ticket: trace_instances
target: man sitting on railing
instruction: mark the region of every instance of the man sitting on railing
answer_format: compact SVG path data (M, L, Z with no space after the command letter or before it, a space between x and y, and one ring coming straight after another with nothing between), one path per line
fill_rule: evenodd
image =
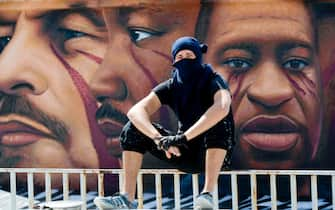
M142 163L143 154L148 151L159 158L166 161L179 169L188 173L197 173L205 171L205 184L201 194L197 198L195 202L195 208L213 208L213 201L211 193L217 183L219 173L222 166L228 167L230 163L230 154L234 145L234 122L231 107L231 97L227 83L222 77L213 71L210 65L202 63L202 53L207 52L207 46L192 37L183 37L176 40L172 47L173 64L175 68L171 78L155 87L152 92L129 110L128 115L130 121L124 126L120 139L123 150L123 165L125 176L121 193L108 197L97 197L94 202L100 209L127 208L135 208L133 202L135 196L136 182L137 175ZM178 133L174 134L157 124L152 124L149 117L156 112L164 104L170 106L179 119Z

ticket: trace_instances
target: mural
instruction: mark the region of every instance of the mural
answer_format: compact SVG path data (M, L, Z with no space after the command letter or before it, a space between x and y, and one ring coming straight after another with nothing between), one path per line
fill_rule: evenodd
M233 169L272 169L335 168L332 152L335 148L334 137L334 101L333 93L335 65L335 45L332 38L335 34L335 2L271 1L261 2L237 1L132 1L120 3L109 1L57 1L37 4L17 2L0 3L0 167L47 168L120 168L121 149L119 145L118 136L123 126L127 121L126 113L136 102L149 93L154 86L170 77L172 68L171 64L170 47L174 40L185 35L194 36L209 45L205 60L229 82L233 97L233 109L236 122L237 146L233 154ZM176 129L175 116L169 109L164 108L155 115L155 119L171 130ZM145 168L166 167L159 161L148 155L143 163ZM96 176L88 177L88 189L96 189ZM43 175L35 177L36 185L44 185ZM53 177L53 186L61 185L61 177ZM78 176L71 178L72 187L78 187ZM8 183L8 176L1 178L2 185ZM110 176L111 190L117 181ZM18 178L23 184L26 179L23 175Z

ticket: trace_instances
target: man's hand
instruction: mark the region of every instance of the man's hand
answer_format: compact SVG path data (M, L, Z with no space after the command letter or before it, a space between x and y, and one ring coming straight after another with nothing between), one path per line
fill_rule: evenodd
M158 146L162 149L167 151L171 146L177 146L175 147L185 146L187 142L187 139L185 135L183 134L178 134L176 135L168 136L164 136L161 138Z
M179 135L168 136L164 136L160 138L158 144L158 148L165 151L167 158L171 158L171 155L179 156L181 155L178 147L182 146L186 146L187 141L186 136L182 134L177 134Z

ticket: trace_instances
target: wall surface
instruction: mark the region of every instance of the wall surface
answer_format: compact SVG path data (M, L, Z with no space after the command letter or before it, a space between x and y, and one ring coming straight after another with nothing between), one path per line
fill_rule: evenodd
M127 119L126 113L134 104L145 96L158 84L171 76L172 68L171 44L180 36L193 36L209 46L203 62L211 64L215 71L222 75L229 83L236 129L236 145L233 155L233 169L334 169L335 133L335 99L334 94L335 82L335 2L329 1L309 3L302 1L196 1L192 0L174 1L139 0L111 1L63 1L59 0L37 1L0 1L0 167L47 168L120 168L121 150L118 137ZM151 118L172 130L177 126L176 117L169 108L164 107ZM143 164L146 168L166 167L160 161L147 155ZM96 177L88 177L89 187L95 188ZM62 177L55 177L53 185L58 186ZM43 177L36 176L36 182L43 185ZM71 182L75 186L80 177L73 177ZM24 183L26 179L24 175L18 179ZM7 183L7 177L1 177L2 182Z

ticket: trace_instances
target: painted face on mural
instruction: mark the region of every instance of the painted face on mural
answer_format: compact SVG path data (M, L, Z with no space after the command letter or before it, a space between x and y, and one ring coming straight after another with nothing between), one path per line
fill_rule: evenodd
M0 167L65 168L99 168L98 144L102 144L105 140L102 134L96 132L97 125L95 119L96 103L94 99L89 93L87 83L96 71L105 51L105 43L107 35L102 16L100 12L91 10L66 10L62 11L34 12L30 11L16 12L2 11L0 15L0 66L1 70L0 85L0 135L1 139L0 150ZM35 179L36 183L43 183L43 178Z
M334 95L335 87L335 44L334 40L335 32L335 6L333 3L329 4L321 3L323 4L317 5L318 18L318 22L317 27L318 27L320 60L322 83L323 81L323 86L325 109L325 123L323 131L327 137L327 153L328 157L326 163L327 161L327 167L334 167L334 163L335 158L333 154L335 147L335 143L334 139L335 133L334 127L335 129L335 93Z
M233 96L233 107L238 137L238 144L234 154L234 165L239 168L265 168L286 169L306 166L305 163L314 157L318 148L321 122L318 71L313 32L310 15L304 4L297 1L276 1L276 7L273 7L273 2L245 4L237 4L230 0L225 3L215 3L207 38L207 42L210 47L207 56L207 61L228 80Z
M193 35L198 15L200 4L195 2L186 5L180 4L158 4L157 1L153 1L154 5L142 5L139 7L127 7L107 9L104 11L105 19L109 33L109 39L108 48L102 64L90 85L97 98L102 104L101 108L97 111L97 118L100 125L104 132L109 136L108 141L110 145L117 144L120 131L127 120L126 114L132 106L150 92L152 88L170 76L172 67L172 59L170 55L170 45L178 38L185 35ZM154 120L164 119L161 123L169 128L174 127L169 122L175 122L172 118L172 113L166 109L162 109L154 118ZM120 150L112 152L116 155L121 154Z

